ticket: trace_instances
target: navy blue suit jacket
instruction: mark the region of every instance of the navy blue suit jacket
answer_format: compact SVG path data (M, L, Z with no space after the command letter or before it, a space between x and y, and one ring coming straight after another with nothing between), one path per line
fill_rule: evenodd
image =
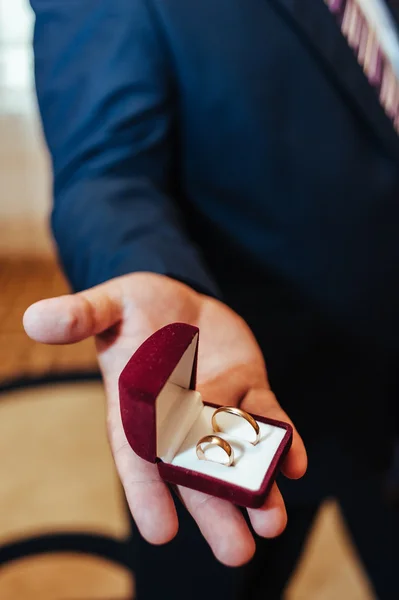
M399 336L399 138L325 4L320 0L31 0L36 13L35 50L37 91L46 135L54 166L54 205L52 223L62 262L75 290L130 272L149 271L166 274L207 293L219 295L248 320L263 347L273 387L284 405L310 435L315 433L314 414L324 417L324 427L347 427L349 432L375 426L375 405L386 416L384 438L389 439L397 398L397 367Z

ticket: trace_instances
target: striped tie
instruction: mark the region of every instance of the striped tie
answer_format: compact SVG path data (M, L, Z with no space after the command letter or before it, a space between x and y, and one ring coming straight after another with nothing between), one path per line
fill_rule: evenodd
M399 81L389 61L380 46L376 34L363 14L356 0L325 0L332 13L336 16L343 34L352 48L370 83L377 91L381 104L388 116L392 121L396 131L399 133Z

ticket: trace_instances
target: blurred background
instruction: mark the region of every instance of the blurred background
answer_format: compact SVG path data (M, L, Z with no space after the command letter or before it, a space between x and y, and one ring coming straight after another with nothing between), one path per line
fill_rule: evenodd
M122 495L106 441L104 418L104 395L98 375L93 345L90 341L70 347L46 347L33 343L24 334L21 322L23 313L29 304L44 297L65 293L68 288L57 266L48 226L51 192L51 176L35 102L31 45L33 19L27 0L0 0L0 397L0 598L7 600L128 600L134 592L134 584L124 564L129 553L127 520ZM286 600L366 600L374 598L335 504L331 501L323 507L296 574L287 589Z

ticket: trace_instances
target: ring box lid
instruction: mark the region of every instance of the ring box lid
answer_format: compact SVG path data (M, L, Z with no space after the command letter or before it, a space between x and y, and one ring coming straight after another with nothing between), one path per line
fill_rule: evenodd
M183 323L173 323L157 331L140 346L131 358L121 373L119 380L120 409L123 426L128 442L136 454L146 460L153 463L157 462L157 425L163 417L159 412L160 406L168 407L169 402L156 403L161 393L170 395L181 390L194 390L196 379L199 328Z

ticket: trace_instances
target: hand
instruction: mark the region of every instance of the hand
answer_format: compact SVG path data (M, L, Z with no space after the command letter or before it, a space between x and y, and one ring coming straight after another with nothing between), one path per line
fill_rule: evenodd
M108 404L108 430L115 463L123 485L131 512L142 534L151 544L162 544L171 540L177 533L178 525L174 503L170 491L160 478L156 465L151 464L138 457L128 445L121 422L118 393L118 376L133 353L144 340L162 326L175 321L185 322L198 326L200 330L198 388L205 400L219 404L237 405L243 398L241 405L246 411L285 421L291 422L279 405L269 386L262 354L248 326L238 315L219 301L197 293L190 288L167 277L146 273L136 273L115 279L81 293L40 301L29 307L24 316L24 326L29 336L40 342L52 344L73 343L95 335L99 362L104 379ZM254 539L240 511L231 503L181 486L179 490L183 500L218 559L228 566L238 566L250 560L255 550ZM247 509L254 530L261 536L274 538L284 530L287 520L284 503L275 483L264 505L261 509ZM299 478L305 473L307 464L306 454L300 435L294 430L293 443L282 468L286 477Z

